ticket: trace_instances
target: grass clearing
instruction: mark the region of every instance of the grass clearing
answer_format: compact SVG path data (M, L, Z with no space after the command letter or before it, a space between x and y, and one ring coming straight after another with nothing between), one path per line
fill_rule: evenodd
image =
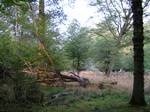
M68 91L72 93L70 95L64 96L60 98L56 99L54 104L46 105L43 107L41 107L40 112L150 112L150 98L149 89L146 88L145 90L148 91L145 95L146 103L147 101L148 106L144 107L131 107L128 103L130 99L132 87L132 84L133 82L131 73L124 73L123 75L117 74L119 75L110 75L108 78L103 75L98 74L100 75L93 74L91 71L89 74L86 72L84 72L80 74L81 76L89 79L95 83L93 84L96 84L102 81L108 82L111 81L117 81L117 85L112 88L107 88L102 90L95 87L95 85L85 88L74 86L76 87L71 86L70 88L65 89L58 87L51 88L47 87L42 87L43 90L46 94L53 93ZM145 86L148 87L150 82L149 83L150 76L148 75L146 76L145 77Z
M79 90L75 90L71 92L73 93L69 95L64 97L64 99L58 99L57 103L56 105L56 101L54 105L47 105L41 108L40 112L150 112L150 106L142 107L131 107L128 103L130 96L125 92L119 92L107 89L106 89L102 91L100 90L98 90L98 92L87 92ZM146 99L149 98L147 95Z
M76 90L77 91L72 91L72 94L65 96L61 99L57 99L57 101L52 105L34 105L27 107L22 108L24 107L15 106L16 108L15 112L145 112L150 112L150 107L149 105L145 107L131 107L128 103L129 99L129 95L127 93L123 92L117 92L113 91L105 90L101 92L100 90L99 93L97 93L91 92L93 93L87 92L83 92ZM14 111L9 110L8 112L14 112ZM11 109L13 108L8 108ZM147 97L146 98L147 100Z

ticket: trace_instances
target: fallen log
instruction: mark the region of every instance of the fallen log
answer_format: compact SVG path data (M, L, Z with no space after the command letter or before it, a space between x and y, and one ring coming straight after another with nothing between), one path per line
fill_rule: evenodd
M64 75L60 73L61 77L62 77L63 81L68 82L69 79L71 83L72 81L73 83L73 81L81 83L80 84L80 86L85 87L91 82L86 78L83 78L79 76L72 72L69 72L73 75L70 76Z
M48 99L55 99L59 97L65 96L71 94L68 92L61 92L63 93L50 94L48 94Z
M73 93L71 92L69 92L65 91L67 92L55 93L51 93L47 95L47 97L48 101L44 103L46 104L43 105L55 105L58 104L56 105L60 104L60 102L64 104L64 98L69 95Z
M98 85L99 89L111 88L116 85L117 85L117 82L115 81L113 82L100 82Z
M38 70L40 69L35 69L34 71L32 70L33 71L27 70L23 70L24 73L31 75L36 76L38 80L37 81L37 82L42 83L44 83L48 85L52 85L51 84L59 81L60 82L63 84L65 82L77 82L81 85L79 86L85 87L91 82L86 78L81 77L78 75L72 72L70 72L68 73L72 75L66 75L61 73L59 70L51 71L47 72L49 71Z

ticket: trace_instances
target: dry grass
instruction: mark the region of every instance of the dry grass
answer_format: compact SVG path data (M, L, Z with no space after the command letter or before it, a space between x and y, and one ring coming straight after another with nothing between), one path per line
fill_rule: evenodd
M117 85L113 85L115 86L112 88L123 91L127 91L130 95L131 94L133 82L133 76L131 72L124 72L120 73L116 72L110 74L109 77L105 75L103 74L105 73L100 72L84 71L83 70L80 74L81 77L88 78L92 84L93 85L91 85L88 87L86 88L90 91L92 91L97 90L97 86L94 86L97 84L101 82L117 82ZM145 76L145 93L148 94L150 93L150 74L147 73Z

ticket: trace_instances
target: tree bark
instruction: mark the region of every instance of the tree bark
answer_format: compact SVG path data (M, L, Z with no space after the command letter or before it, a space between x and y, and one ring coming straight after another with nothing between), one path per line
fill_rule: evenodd
M38 36L40 39L39 47L42 49L44 49L45 45L44 47L44 41L45 40L41 39L45 37L45 13L44 9L45 11L44 0L39 0L39 9L38 22Z
M131 99L129 103L132 105L134 105L141 106L146 105L145 99L144 96L144 60L143 62L144 58L143 41L144 40L143 31L143 15L142 0L132 0L132 4L133 20L133 29L134 27L133 36L133 41L134 57L134 76L133 91Z
M44 9L45 11L45 5L44 0L39 0L39 22L38 20L39 24L38 22L39 27L38 25L38 31L40 35L40 37L45 37L45 33L46 27L45 29L46 25L45 13Z
M80 56L78 56L77 59L77 69L76 67L77 71L78 76L79 75L80 69Z
M46 21L45 8L45 4L44 0L39 0L39 7L38 22L38 26L37 24L38 28L38 29L35 34L36 34L36 37L39 41L39 48L44 54L48 59L48 63L51 65L53 65L53 63L52 59L49 54L44 41L46 29Z

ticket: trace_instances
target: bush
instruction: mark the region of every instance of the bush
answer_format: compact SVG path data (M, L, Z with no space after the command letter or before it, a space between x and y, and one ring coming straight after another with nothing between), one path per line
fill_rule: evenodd
M26 96L27 100L28 101L34 103L42 103L43 102L43 98L44 94L40 91L39 87L40 86L35 83L31 84L33 85L29 85L31 86L28 88Z
M13 69L15 70L19 68L21 68L20 64L21 65L22 65L22 61L18 58L16 52L17 54L16 49L16 43L11 40L11 38L7 37L3 37L5 38L0 38L0 53L1 51L0 56L0 69L3 70Z
M39 86L36 82L36 81L33 77L27 76L25 76L25 75L21 73L16 73L18 74L13 74L13 78L10 78L8 77L0 81L0 102L1 104L5 104L14 103L19 104L26 103L24 104L37 103L42 103L43 99L43 94L40 90Z

